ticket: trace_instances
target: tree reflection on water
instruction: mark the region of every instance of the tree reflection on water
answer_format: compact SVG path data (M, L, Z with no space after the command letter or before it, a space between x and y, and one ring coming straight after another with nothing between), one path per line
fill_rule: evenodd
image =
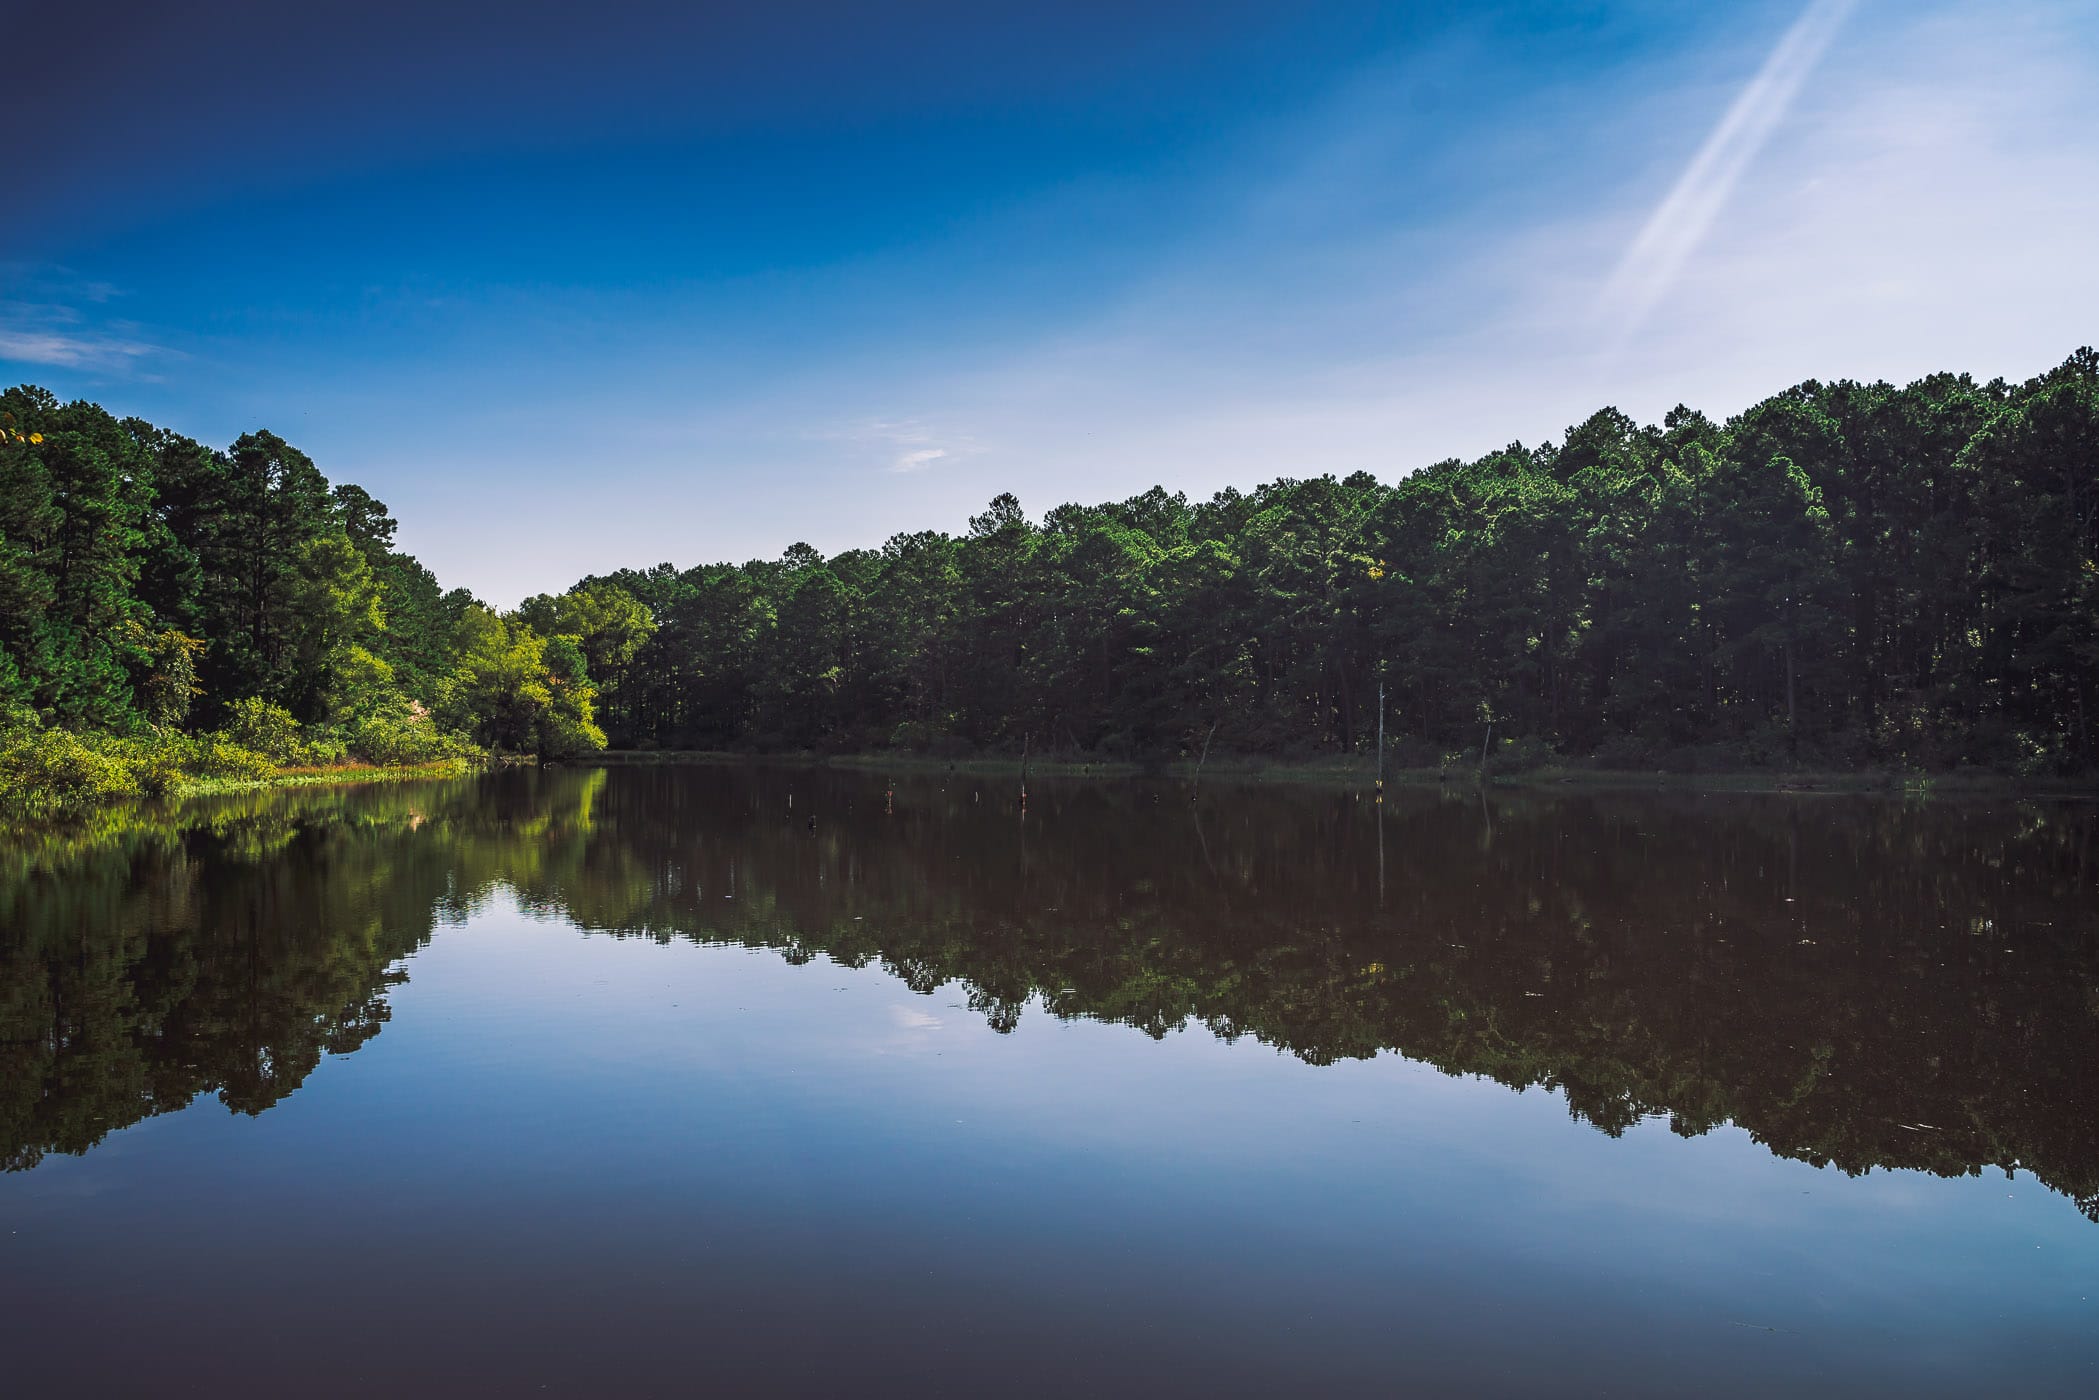
M1734 1122L1775 1153L1857 1173L1879 1166L1952 1174L2022 1167L2099 1218L2099 868L2089 807L1678 795L1520 796L1400 792L1381 807L1355 794L1305 788L1206 788L1198 803L1170 783L1036 781L1024 814L998 779L900 780L821 770L726 766L511 772L441 784L259 794L158 813L106 813L95 825L0 847L0 1162L22 1171L50 1153L84 1153L111 1131L213 1093L234 1112L261 1113L298 1088L327 1052L350 1053L382 1031L403 958L500 889L588 932L768 948L791 960L881 966L921 993L955 982L995 1028L1011 1031L1027 1013L1097 1019L1161 1036L1193 1022L1322 1064L1394 1051L1451 1073L1560 1090L1574 1115L1613 1135L1654 1114L1686 1136Z

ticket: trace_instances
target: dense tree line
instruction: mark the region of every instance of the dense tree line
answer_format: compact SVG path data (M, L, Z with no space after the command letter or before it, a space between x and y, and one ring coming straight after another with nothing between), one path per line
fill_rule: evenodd
M614 746L804 748L1063 749L1138 756L1232 751L1281 755L1361 752L1374 742L1382 683L1390 735L1417 762L1495 742L1625 763L1986 765L2033 773L2090 768L2099 640L2099 355L2083 349L2055 370L2018 386L1941 373L1907 385L1804 382L1721 424L1684 407L1649 427L1607 409L1550 443L1439 463L1390 483L1367 474L1286 480L1197 502L1157 489L1115 504L1058 507L1036 521L1002 495L959 536L925 531L830 557L798 544L776 561L619 571L532 607L580 609L600 620L592 660Z
M263 703L354 748L394 749L422 716L493 747L550 753L613 744L649 748L1049 750L1150 758L1217 751L1290 756L1367 752L1383 718L1400 762L1430 763L1484 746L1497 763L1567 754L1625 766L1980 765L2030 774L2090 771L2099 647L2099 354L2087 349L2024 385L1939 374L1908 385L1806 382L1721 423L1681 407L1651 427L1606 409L1552 442L1439 463L1389 483L1365 473L1280 481L1195 502L1157 488L1116 504L1059 506L1037 521L1002 494L959 535L923 531L829 557L801 543L774 561L616 571L498 616L397 550L385 507L266 432L222 451L26 387L0 396L0 725L115 732L220 726Z
M116 772L168 751L82 746L73 735L162 740L185 732L222 732L274 763L354 756L383 763L433 755L452 734L502 748L548 751L597 746L590 686L576 638L537 633L515 618L501 618L460 590L444 591L427 568L395 547L396 524L381 503L355 485L332 485L309 458L270 432L248 433L222 452L157 427L25 386L0 393L0 741L0 767L24 785L65 784L90 770ZM178 750L185 764L217 762L195 746Z

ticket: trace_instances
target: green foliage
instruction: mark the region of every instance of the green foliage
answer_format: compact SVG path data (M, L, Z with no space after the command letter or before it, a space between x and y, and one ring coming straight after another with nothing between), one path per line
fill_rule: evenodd
M147 790L135 770L120 754L109 753L80 736L62 729L21 731L0 742L0 812L10 818L40 818L70 814L97 805L141 795Z
M474 756L476 750L460 735L446 731L424 716L374 714L361 719L348 729L347 744L349 755L375 765L417 765Z
M1536 737L1506 740L1492 746L1486 758L1486 771L1491 776L1516 775L1533 772L1552 764L1557 757L1548 745Z
M394 667L362 646L350 645L341 649L331 664L329 713L339 721L352 722L404 710L408 702L396 685Z
M648 608L623 588L608 583L584 583L557 597L539 595L527 600L519 609L519 617L542 637L572 636L581 650L590 676L606 681L616 679L656 628Z
M614 745L659 748L936 748L1191 757L1200 750L1297 757L1365 752L1375 741L1380 683L1394 752L1478 754L1486 733L1525 749L1490 756L1490 768L1588 756L1645 766L1991 767L2037 776L2099 768L2091 733L2099 670L2099 354L2085 351L2025 386L1939 374L1909 385L1806 382L1722 424L1681 407L1653 427L1606 409L1550 443L1435 464L1389 483L1368 475L1281 480L1197 502L1157 489L1115 504L1060 506L1036 522L1002 495L959 536L924 531L828 558L800 544L775 561L627 570L579 584L570 599L610 584L640 603L656 625L615 673L593 670ZM542 627L573 632L558 598L527 605Z
M198 780L252 781L279 765L328 765L384 753L386 762L417 762L471 753L471 745L430 725L426 709L452 667L456 626L471 599L441 590L426 568L392 549L394 524L382 504L354 485L331 487L312 461L271 433L249 433L223 453L135 420L120 422L90 403L61 404L48 392L23 386L0 395L0 732L11 734L8 767L20 790L0 802L7 814L72 812L95 802L168 791ZM183 725L221 732L198 739L176 732ZM596 627L613 637L619 629L594 613Z
M1200 751L1298 757L1367 753L1382 725L1393 752L1477 754L1485 737L1529 746L1489 766L1559 757L1652 765L1988 767L2035 777L2099 770L2099 354L2086 350L2023 386L1938 374L1909 385L1807 382L1720 424L1681 407L1653 426L1605 409L1553 442L1438 463L1403 477L1289 478L1195 502L1157 488L1118 503L1059 506L1037 521L1001 494L957 536L927 530L830 557L799 543L774 560L620 571L496 616L397 550L386 506L264 431L219 450L25 386L0 395L0 716L102 735L221 725L239 702L275 705L300 727L297 743L262 735L282 763L442 747L409 728L416 706L488 747L552 757L614 745L665 748L1076 752L1151 759Z
M155 726L178 725L187 715L195 698L202 693L197 678L197 665L204 643L171 628L150 632L142 626L134 626L133 635L135 651L134 684L135 701L146 719Z
M379 585L367 560L345 532L335 531L309 540L299 551L287 601L292 620L287 627L290 667L283 687L301 716L309 720L332 718L359 703L371 703L374 692L392 689L392 669L366 648L386 627Z
M291 764L302 757L302 738L299 723L288 710L256 697L246 697L229 707L227 721L222 732L227 741L264 756L274 763Z
M460 625L461 658L444 690L439 710L440 720L493 750L559 757L604 748L605 736L594 720L594 688L587 675L579 642L570 637L543 638L519 617L504 617L482 607L469 608Z
M273 770L271 759L225 738L150 731L140 736L82 735L64 729L20 729L0 739L0 821L34 821L77 817L97 807L124 800L167 795L190 783L206 779L250 781L266 778Z
M24 387L0 395L0 501L0 627L0 646L12 662L0 678L51 722L83 727L122 727L133 718L128 640L150 613L135 595L152 496L148 466L133 436L104 410L85 402L61 406L46 392Z
M164 737L152 749L168 758L182 778L234 781L256 781L270 776L273 767L267 757L216 735L174 735ZM170 784L155 790L166 791Z

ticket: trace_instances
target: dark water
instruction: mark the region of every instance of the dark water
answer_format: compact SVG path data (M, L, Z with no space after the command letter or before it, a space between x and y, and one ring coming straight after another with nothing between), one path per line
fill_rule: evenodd
M1198 805L1167 783L1038 785L1023 822L1008 781L869 778L780 768L518 772L454 784L254 797L0 850L0 1391L12 1394L260 1393L1325 1394L2092 1394L2099 1384L2099 830L2092 807L1785 798L1397 795L1385 809L1335 791L1209 789Z

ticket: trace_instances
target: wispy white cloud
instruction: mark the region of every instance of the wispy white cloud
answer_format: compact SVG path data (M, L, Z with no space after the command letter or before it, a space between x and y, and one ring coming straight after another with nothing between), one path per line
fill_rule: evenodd
M938 1030L943 1022L937 1017L917 1008L903 1005L893 1005L889 1008L892 1021L900 1030L920 1032Z
M945 448L933 447L903 452L896 457L889 470L899 473L923 471L934 462L949 455Z
M804 435L815 440L842 443L857 454L881 461L883 470L892 474L922 473L939 461L966 454L975 448L974 439L966 433L943 431L924 421L912 418L876 419L862 420L844 427L816 430Z
M1743 176L1794 103L1806 81L1857 4L1855 0L1811 0L1734 101L1631 244L1603 291L1604 308L1621 342L1634 333L1677 278L1705 238Z
M28 328L0 323L0 362L74 368L118 368L157 352L157 347L141 342L95 334L72 334Z
M372 426L350 376L313 378L292 400L339 393L338 420L363 449L330 462L393 500L404 521L439 522L415 547L445 576L510 599L636 559L768 556L798 537L835 551L926 526L957 527L994 492L1012 490L1030 507L1125 497L1156 482L1195 494L1290 475L1369 469L1389 477L1436 460L1557 433L1608 402L1650 422L1681 401L1721 416L1807 376L1903 379L1939 368L2021 377L2058 360L2099 327L2099 265L2086 246L2099 222L2099 39L2088 0L1914 1L1767 0L1768 28L1702 10L1694 47L1628 49L1620 67L1587 66L1422 131L1412 96L1436 77L1402 64L1373 72L1325 109L1218 159L1218 181L1179 237L1117 259L1114 274L1064 286L1053 318L1032 310L1030 277L969 284L971 304L1001 309L969 336L925 335L811 355L690 396L631 360L587 412L560 414L533 448L548 458L652 471L667 508L637 519L589 473L567 471L574 555L508 549L506 531L442 529L458 512L514 509L521 529L546 501L483 485L514 467L515 444L487 428L515 415L515 376L485 387L486 420L461 422L455 390L412 441ZM1440 63L1451 91L1490 50ZM566 364L549 360L547 397L569 394ZM870 260L873 280L918 263Z
M126 370L145 358L165 352L144 338L135 324L120 319L93 324L80 305L101 306L119 294L109 283L79 279L66 269L12 263L0 265L0 278L12 296L0 300L0 363L108 371Z
M1641 182L1620 171L1499 224L1305 226L1304 248L1286 268L1247 278L1231 231L1177 259L1172 274L1092 320L908 393L931 414L978 425L990 447L981 473L1034 505L1124 495L1154 481L1196 492L1287 475L1369 469L1386 475L1557 433L1607 403L1652 421L1680 402L1723 415L1807 377L1906 378L1941 368L2023 377L2059 360L2099 326L2099 266L2082 247L2099 223L2099 72L2087 10L2043 0L1986 10L1946 2L1901 9L1816 0L1777 43L1740 66L1757 70L1687 169L1665 135L1706 90L1654 81L1671 69L1726 67L1726 54L1625 74L1616 92L1583 94L1595 128L1541 148L1556 158L1647 135L1638 163L1677 173L1661 206L1635 204ZM1320 181L1290 177L1293 196L1316 207ZM1513 164L1496 183L1518 186L1528 173Z

